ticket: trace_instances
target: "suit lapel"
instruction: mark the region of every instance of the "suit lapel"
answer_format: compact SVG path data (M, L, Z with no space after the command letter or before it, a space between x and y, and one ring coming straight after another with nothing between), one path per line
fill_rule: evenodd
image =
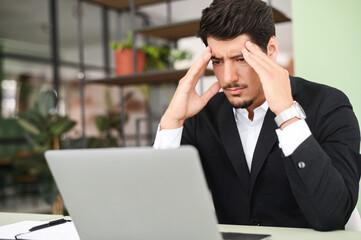
M228 156L240 180L246 191L248 190L249 186L249 178L250 176L244 153L242 145L235 120L233 110L227 99L223 103L218 114L219 130L221 138Z
M276 132L277 126L274 120L275 115L269 108L266 114L259 137L258 139L253 157L252 163L251 174L249 172L244 152L233 113L233 109L226 98L220 109L218 116L219 129L221 138L228 156L242 184L246 190L250 189L252 191L255 181L273 146L278 142ZM294 77L290 76L290 80L293 98L297 95L297 88L295 85Z
M252 161L252 165L250 177L250 190L252 191L254 185L257 177L271 150L274 144L278 143L278 139L276 133L277 126L274 120L275 114L268 108L262 127L256 146ZM294 99L297 94L297 89L296 84L294 80L294 77L290 76L290 81L292 92Z
M255 149L253 157L252 164L250 180L250 189L252 190L256 179L269 153L274 145L277 141L277 136L275 132L277 126L274 120L275 114L268 108L261 130Z

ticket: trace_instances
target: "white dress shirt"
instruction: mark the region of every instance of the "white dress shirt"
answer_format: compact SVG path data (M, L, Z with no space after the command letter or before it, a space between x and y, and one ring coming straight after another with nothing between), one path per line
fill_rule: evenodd
M238 130L241 140L247 163L249 170L251 171L252 160L255 148L263 123L266 114L268 109L268 103L266 102L254 110L254 117L252 122L248 117L248 111L245 109L233 109ZM280 147L286 157L292 154L302 142L308 138L311 134L311 132L307 124L304 120L299 120L289 125L282 130L280 129L276 129L276 133L278 137ZM178 148L180 145L182 135L183 127L175 129L164 129L160 131L159 125L153 148L158 149Z
M252 160L257 141L261 130L266 113L268 109L268 103L265 101L262 105L255 109L254 110L254 114L253 121L249 119L249 113L246 108L241 108L233 109L236 122L239 134L249 170L251 171Z

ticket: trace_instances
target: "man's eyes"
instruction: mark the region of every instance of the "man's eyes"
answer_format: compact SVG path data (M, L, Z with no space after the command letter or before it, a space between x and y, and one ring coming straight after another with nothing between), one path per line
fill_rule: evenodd
M222 62L217 60L216 60L212 60L212 64L214 65L218 65Z
M224 62L220 60L212 60L212 64L215 65L219 65ZM241 58L233 59L237 62L243 63L246 62L244 58L242 56Z

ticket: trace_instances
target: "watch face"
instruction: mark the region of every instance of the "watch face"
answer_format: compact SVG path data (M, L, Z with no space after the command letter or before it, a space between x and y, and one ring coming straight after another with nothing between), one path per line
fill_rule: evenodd
M297 102L295 100L294 105L294 106L296 110L299 115L299 116L301 119L305 119L306 117L305 111L304 110L301 105Z

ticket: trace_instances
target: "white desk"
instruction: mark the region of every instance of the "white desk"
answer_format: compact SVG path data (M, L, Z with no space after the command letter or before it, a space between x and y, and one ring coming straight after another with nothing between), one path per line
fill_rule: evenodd
M361 240L361 232L351 231L341 231L321 232L310 229L298 228L292 228L270 227L254 226L232 225L219 225L220 231L225 232L234 232L249 233L268 234L272 235L271 240Z
M271 240L327 240L361 240L361 232L351 231L340 231L324 232L320 232L310 229L291 228L269 227L248 226L232 225L219 225L220 230L224 232L236 232L249 233L270 234L272 235ZM0 213L0 226L1 226L21 221L29 220L40 221L48 221L56 219L63 216L57 215L37 214L15 213Z
M23 221L29 220L30 221L49 221L58 219L64 217L60 215L42 214L38 214L18 213L12 213L0 212L0 226L2 226L18 222Z

